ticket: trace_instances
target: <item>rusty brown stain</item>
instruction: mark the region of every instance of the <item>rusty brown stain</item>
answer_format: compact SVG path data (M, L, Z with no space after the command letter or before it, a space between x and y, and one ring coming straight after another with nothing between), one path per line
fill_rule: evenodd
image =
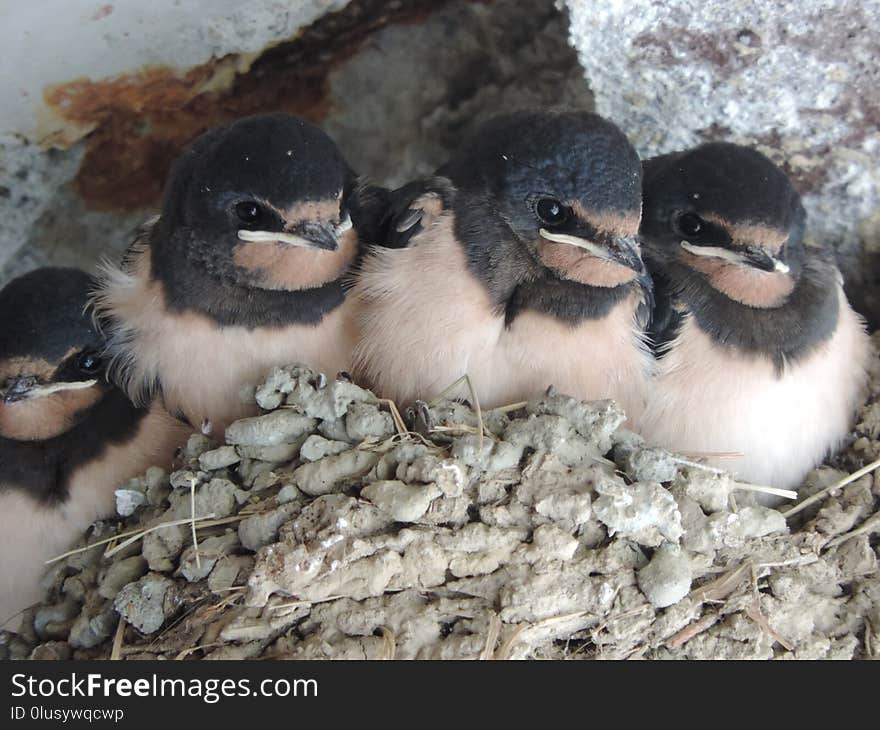
M46 104L59 116L74 125L93 130L87 138L85 155L74 182L75 189L89 208L100 210L131 210L157 205L171 163L190 141L209 128L242 116L270 111L287 111L318 123L329 113L328 74L337 66L353 55L370 34L391 23L417 22L447 2L426 0L398 4L384 0L355 0L342 10L323 17L301 32L297 38L268 49L223 90L205 89L237 59L233 56L213 60L184 72L168 67L147 67L135 73L100 81L80 79L45 89Z
M101 82L76 81L54 89L47 94L47 102L67 119L76 123L97 125L88 138L86 154L74 182L76 191L91 209L132 209L155 205L160 197L165 178L172 162L187 143L207 129L237 117L269 110L285 110L317 121L327 112L323 79L299 73L250 83L250 74L240 77L226 93L198 93L199 87L212 78L219 62L215 61L192 69L181 77L171 68L148 68L139 73Z

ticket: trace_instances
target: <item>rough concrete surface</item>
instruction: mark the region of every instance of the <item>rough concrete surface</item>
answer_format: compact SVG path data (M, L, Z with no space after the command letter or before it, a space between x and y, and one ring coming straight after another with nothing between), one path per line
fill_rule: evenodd
M11 72L0 74L4 113L0 117L0 281L45 263L91 266L104 254L114 258L128 244L137 225L154 213L162 183L173 156L202 129L245 114L282 109L306 116L331 132L357 169L387 184L399 184L438 166L468 127L497 112L525 106L593 106L622 126L642 154L651 155L717 138L757 145L785 167L803 193L810 216L808 240L835 249L852 301L874 330L880 323L880 131L880 90L876 26L880 18L880 2L851 0L699 2L690 0L595 3L584 0L435 0L326 0L295 4L266 0L249 5L247 14L226 2L180 6L177 2L96 4L79 0L60 6L43 33L33 34L36 12L44 24L45 9L17 8L4 30L10 51L0 60ZM80 40L67 55L33 52L42 42L54 46L74 28ZM39 143L70 144L87 137L67 149L42 150Z
M119 68L117 58L102 72L91 57L71 69L69 78L52 78L53 84L87 75L87 84L69 84L51 114L66 121L62 137L79 139L89 127L95 130L68 149L41 150L39 136L23 134L24 122L0 123L0 282L43 264L93 266L103 254L115 258L130 242L136 227L156 212L159 192L172 159L188 141L206 128L236 116L280 109L300 114L323 126L337 141L355 169L385 184L401 184L440 165L466 128L496 113L531 105L565 104L589 108L592 99L574 51L567 45L567 18L548 0L473 2L466 0L366 0L309 2L294 13L290 4L267 0L248 7L248 23L239 25L240 8L231 14L213 6L207 24L196 15L176 19L167 44L150 43L148 60L135 53L129 67ZM102 43L116 43L135 8L91 23L114 23ZM137 64L156 63L156 47L168 48L168 72ZM328 12L344 7L305 27L319 7ZM273 14L277 17L262 23L260 33L253 32L253 23ZM259 58L257 39L271 47ZM184 55L180 39L194 40ZM30 90L41 97L42 87Z
M756 145L787 169L804 195L809 216L808 237L814 244L827 244L836 250L855 307L867 315L873 329L880 325L880 191L880 40L875 30L880 19L880 3L875 0L807 0L709 2L687 0L596 3L583 0L565 0L571 16L570 38L584 67L598 112L618 122L644 156L686 148L707 140L720 139Z
M816 500L790 514L756 504L753 493L722 472L651 447L622 427L624 413L611 401L581 403L551 390L526 404L483 413L483 426L465 402L442 401L426 406L415 420L347 380L332 381L302 365L277 368L253 394L265 413L230 425L225 445L195 433L182 449L172 475L153 469L119 488L143 498L125 501L120 519L96 523L75 552L55 562L46 576L47 601L25 613L21 636L1 635L0 654L7 657L236 658L841 658L876 658L880 649L880 577L877 570L880 490L872 473L829 491L850 470L880 457L880 359L875 358L871 393L846 452L809 475L799 497ZM407 431L407 421L421 423L419 432Z
M792 515L759 505L732 477L652 446L621 426L624 416L612 402L581 403L552 392L520 408L483 413L483 427L469 405L449 400L403 416L354 384L292 366L277 369L253 393L263 415L237 422L218 440L194 433L171 475L154 468L117 490L118 519L94 524L78 551L54 563L46 577L47 601L24 614L22 635L0 634L0 657L56 659L117 656L131 658L876 658L880 652L880 581L877 570L880 489L874 473L824 493L849 473L880 457L880 374L844 452L809 476L800 495L821 494L814 504ZM300 29L311 18L281 15L260 32L210 25L186 58L166 57L173 74L121 66L71 71L90 80L65 91L74 106L56 138L87 137L66 149L43 150L22 125L0 126L0 281L46 262L90 266L102 252L114 256L130 241L130 230L153 212L168 162L200 129L236 115L280 108L305 115L327 128L359 170L391 185L434 169L471 123L519 106L563 104L597 109L621 125L645 155L719 138L755 143L784 164L806 196L812 240L835 246L857 307L872 317L880 308L873 286L877 270L878 184L876 2L732 3L591 3L567 0L572 22L548 0L405 2L356 0L307 4L309 8L342 9ZM92 24L122 22L104 11ZM261 47L295 35L260 56Z

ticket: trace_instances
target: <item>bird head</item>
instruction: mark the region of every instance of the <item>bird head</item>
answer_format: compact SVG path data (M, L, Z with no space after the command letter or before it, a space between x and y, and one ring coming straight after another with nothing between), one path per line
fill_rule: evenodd
M644 275L638 237L641 203L641 169L638 156L624 134L611 123L592 113L535 111L514 113L495 118L478 129L439 172L450 178L457 188L466 192L466 199L481 207L483 215L499 215L520 245L542 266L560 277L595 286L616 287ZM491 237L475 235L474 245L493 246Z
M754 307L773 307L782 302L792 290L802 270L804 253L802 242L805 222L805 213L798 194L786 175L764 155L750 148L727 143L709 143L685 152L659 157L645 163L644 202L642 232L646 254L661 263L677 262L706 279L714 287L732 299Z
M105 379L106 365L101 356L102 339L88 315L84 314L90 281L84 272L69 268L44 268L33 271L10 282L0 292L0 432L0 436L16 440L44 440L66 432L81 422L91 408L104 398L111 388Z
M293 290L314 288L339 277L357 255L357 242L347 200L355 177L334 142L316 126L289 114L275 113L244 118L205 133L176 161L166 186L161 215L152 237L154 265L160 268L175 267L182 259L188 262L203 281L214 276L252 289Z

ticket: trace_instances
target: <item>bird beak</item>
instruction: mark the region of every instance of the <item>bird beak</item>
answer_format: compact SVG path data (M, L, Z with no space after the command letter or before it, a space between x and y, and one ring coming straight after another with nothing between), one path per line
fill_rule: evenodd
M7 404L47 396L59 392L84 389L97 385L98 380L94 379L86 381L63 382L41 385L34 376L18 376L7 380L3 388L0 388L0 402Z
M789 273L790 267L784 262L772 256L763 249L752 246L745 247L740 250L708 246L698 246L682 240L680 244L682 249L696 256L720 258L735 264L747 266L767 272Z
M770 255L766 250L755 247L748 247L743 254L744 258L750 265L763 271L772 272L789 273L790 267L782 261Z
M640 273L644 271L644 265L641 258L639 242L636 236L624 236L602 235L595 237L602 242L597 242L583 237L570 234L553 232L540 228L541 237L551 242L572 245L588 252L597 258L621 265Z
M338 222L326 221L298 223L291 231L264 231L238 230L238 238L244 241L253 242L280 243L297 247L334 251L338 250L340 237L352 227L351 217L347 214Z

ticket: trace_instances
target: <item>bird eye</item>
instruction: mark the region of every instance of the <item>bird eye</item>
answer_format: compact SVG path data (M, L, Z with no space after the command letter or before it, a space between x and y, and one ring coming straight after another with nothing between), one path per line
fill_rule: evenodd
M254 201L249 200L238 202L235 206L235 210L236 214L240 220L246 223L253 223L259 220L263 214L263 207Z
M537 200L535 204L535 213L540 220L547 225L556 226L560 225L567 220L569 213L568 208L555 198L545 197Z
M84 351L79 356L77 360L77 367L80 372L89 375L93 375L101 369L103 363L100 357L93 351Z
M680 233L686 237L694 237L699 235L705 231L706 227L705 221L697 214L690 212L682 214L677 218L676 225Z

